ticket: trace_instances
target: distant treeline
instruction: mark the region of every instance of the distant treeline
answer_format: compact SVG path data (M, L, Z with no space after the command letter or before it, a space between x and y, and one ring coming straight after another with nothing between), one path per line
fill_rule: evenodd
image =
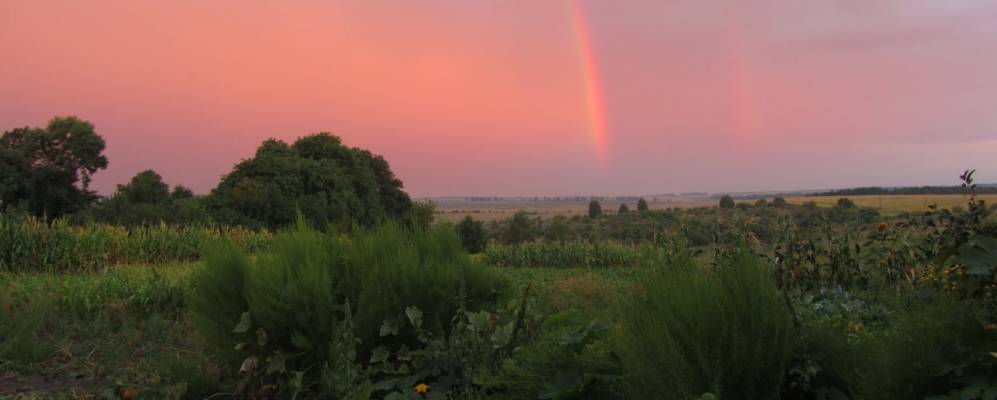
M810 194L810 196L850 196L873 195L930 195L953 194L963 194L967 193L967 189L961 186L922 186L918 187L901 187L895 188L873 187L865 187L835 190ZM975 192L979 194L997 194L997 185L993 184L976 186Z

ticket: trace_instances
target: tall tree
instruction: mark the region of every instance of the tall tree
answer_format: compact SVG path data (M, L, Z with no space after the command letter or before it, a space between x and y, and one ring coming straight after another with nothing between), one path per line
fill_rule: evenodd
M537 236L532 222L525 211L519 211L511 218L502 235L502 239L505 244L518 244L531 241Z
M95 132L93 124L72 116L52 118L45 128L19 128L5 132L0 137L0 172L4 173L0 181L0 207L23 206L35 215L55 217L81 209L96 199L96 195L88 189L93 173L107 167L108 162L103 153L106 142Z
M600 217L602 214L602 208L600 203L596 200L591 200L589 204L588 211L589 217L593 219Z
M728 195L724 195L721 199L719 203L719 207L722 209L733 209L735 206L735 202L732 197Z
M477 254L484 250L486 245L486 240L483 222L474 220L470 216L466 216L456 227L457 232L465 249L472 254Z
M384 159L365 150L345 147L339 138L328 133L319 133L300 138L291 145L272 139L266 141L258 148L254 157L240 162L209 195L208 203L218 222L277 228L293 223L298 209L310 221L320 227L331 225L343 227L355 223L367 226L378 223L387 218L401 218L409 214L413 204Z
M170 200L170 195L169 186L164 182L159 174L152 170L144 170L135 175L127 184L122 185L118 185L117 192L126 197L129 202L136 204L159 204L164 203Z
M618 214L624 214L629 212L630 210L628 206L624 203L621 203L621 204L618 210Z
M637 205L637 208L639 212L645 212L649 210L648 204L644 198L640 198Z

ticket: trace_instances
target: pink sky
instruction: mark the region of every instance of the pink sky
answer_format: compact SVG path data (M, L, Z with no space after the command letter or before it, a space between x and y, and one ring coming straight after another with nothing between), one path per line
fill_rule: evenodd
M690 191L740 191L886 185L955 184L962 169L977 168L982 181L997 181L997 3L986 1L721 2L703 1L581 1L578 14L569 0L435 1L98 1L0 0L0 130L43 125L53 115L76 115L92 122L108 144L109 168L95 176L95 186L105 194L140 170L154 168L172 184L183 183L203 194L269 136L287 140L318 131L331 131L349 143L385 155L412 195L501 195L644 194ZM605 137L594 141L593 107L601 108Z

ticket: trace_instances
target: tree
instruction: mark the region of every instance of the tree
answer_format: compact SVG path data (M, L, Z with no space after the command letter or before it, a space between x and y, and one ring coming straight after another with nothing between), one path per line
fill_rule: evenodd
M847 198L839 198L836 203L835 207L845 209L849 209L856 208L857 206L851 199Z
M735 203L734 199L730 196L728 195L724 195L721 199L719 203L719 207L722 209L732 209L735 207Z
M628 206L624 203L622 203L619 208L618 213L619 214L624 214L629 212L630 211Z
M159 174L152 170L144 170L135 175L128 184L118 185L117 192L126 198L130 203L137 204L162 204L171 200L170 195L169 186L164 182Z
M17 206L23 205L27 210L38 216L56 217L82 209L96 199L96 195L88 189L93 173L107 167L108 162L103 153L105 142L94 130L93 124L71 116L52 118L45 128L20 128L5 132L0 137L0 207Z
M600 203L596 200L591 200L588 209L588 213L590 218L595 219L602 215L602 208Z
M125 184L119 184L115 193L109 197L98 201L96 205L80 212L77 218L118 225L133 226L148 224L157 224L163 222L173 224L206 224L212 222L201 198L194 197L192 191L181 185L176 186L171 193L169 185L164 182L159 174L152 170L145 170L138 173Z
M544 231L544 239L550 242L563 242L569 240L571 236L571 228L568 223L568 219L563 215L556 215L547 225Z
M457 232L465 249L472 254L479 253L485 249L486 243L486 239L484 231L484 224L480 221L476 221L469 216L466 216L463 221L456 226Z
M176 185L173 190L170 197L174 200L183 200L193 198L194 196L193 192L190 189L183 185Z
M645 212L649 210L648 204L644 198L640 198L637 205L637 210L640 212Z
M355 223L364 226L371 226L390 218L428 224L432 217L432 209L428 215L421 211L416 215L410 213L413 203L384 159L365 150L343 146L339 137L326 133L319 133L300 138L292 144L273 139L262 142L254 157L240 162L209 195L208 204L214 216L219 222L260 227L279 228L294 223L298 209L312 223L321 228L329 226L348 227Z
M755 207L762 208L767 206L768 204L766 200L767 199L761 198L763 199L758 199L755 203Z
M771 205L773 207L781 208L786 206L787 205L787 201L782 197L775 197L772 202Z
M536 234L532 222L525 211L518 211L510 220L502 235L502 239L505 244L513 245L531 241L535 238Z

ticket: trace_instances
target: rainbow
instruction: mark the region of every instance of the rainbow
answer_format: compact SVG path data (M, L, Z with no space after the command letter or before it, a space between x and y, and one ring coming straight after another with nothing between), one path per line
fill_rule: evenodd
M607 161L609 152L608 145L608 135L605 117L606 113L602 93L602 85L599 79L598 66L595 59L592 42L589 36L589 29L586 17L579 0L568 0L570 4L574 31L577 42L584 86L585 98L585 105L590 132L597 157L603 163Z

